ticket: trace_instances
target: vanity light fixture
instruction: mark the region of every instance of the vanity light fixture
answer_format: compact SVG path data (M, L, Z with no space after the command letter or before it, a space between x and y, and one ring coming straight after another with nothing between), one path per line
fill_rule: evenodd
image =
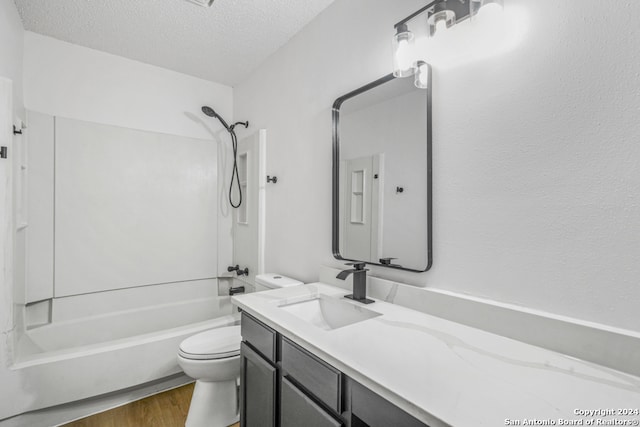
M502 10L504 0L435 0L413 13L394 25L396 32L393 38L393 73L395 77L406 77L416 74L415 83L417 88L426 88L427 77L429 68L425 61L417 60L414 48L414 34L409 30L408 22L421 15L426 15L426 20L428 27L427 33L430 38L434 38L440 33L462 21L468 18L473 18L477 16L494 14Z

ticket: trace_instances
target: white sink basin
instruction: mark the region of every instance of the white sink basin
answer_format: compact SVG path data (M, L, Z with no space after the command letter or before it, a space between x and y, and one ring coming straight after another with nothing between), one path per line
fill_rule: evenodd
M279 305L279 308L315 326L325 330L331 330L339 328L376 317L381 315L381 314L352 303L339 299L320 294L316 296L301 301L289 302Z

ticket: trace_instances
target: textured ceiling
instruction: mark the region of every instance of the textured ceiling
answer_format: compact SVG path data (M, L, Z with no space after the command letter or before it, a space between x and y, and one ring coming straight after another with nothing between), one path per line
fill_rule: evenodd
M231 86L240 82L263 61L285 43L305 25L335 0L215 0L212 7L205 8L183 0L14 0L24 23L25 29L75 44L118 55Z

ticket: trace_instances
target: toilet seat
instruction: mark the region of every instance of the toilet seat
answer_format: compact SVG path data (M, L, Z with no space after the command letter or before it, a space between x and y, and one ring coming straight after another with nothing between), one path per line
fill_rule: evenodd
M239 356L240 352L241 334L239 325L217 328L200 333L183 340L179 347L179 355L184 358L194 360L212 360L221 359Z

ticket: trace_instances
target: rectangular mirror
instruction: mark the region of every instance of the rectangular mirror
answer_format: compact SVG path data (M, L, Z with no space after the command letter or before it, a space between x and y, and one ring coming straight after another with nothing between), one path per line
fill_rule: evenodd
M426 90L415 88L412 78L401 79L388 75L336 99L333 106L333 253L339 260L362 261L387 267L420 272L428 270L432 263L432 251L431 82Z

